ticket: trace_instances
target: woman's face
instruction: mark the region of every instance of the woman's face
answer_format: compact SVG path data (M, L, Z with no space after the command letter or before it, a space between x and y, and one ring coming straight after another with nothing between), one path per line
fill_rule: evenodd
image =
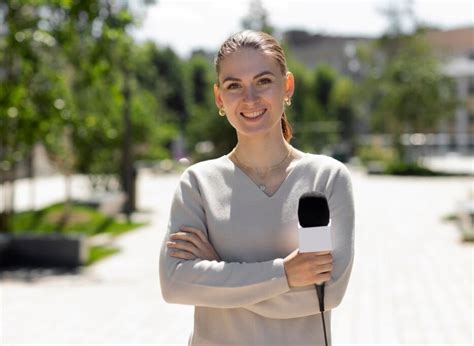
M270 131L281 131L281 121L284 105L284 98L292 96L294 86L293 77L290 72L286 76L282 76L281 70L275 59L271 56L255 49L243 48L226 57L221 61L219 79L219 86L214 85L215 102L219 109L224 107L229 123L241 134L248 136L266 133Z

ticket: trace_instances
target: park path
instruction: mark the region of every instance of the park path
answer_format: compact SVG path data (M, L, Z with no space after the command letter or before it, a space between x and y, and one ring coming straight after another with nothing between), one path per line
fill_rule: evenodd
M473 344L473 295L474 245L462 244L454 224L441 221L443 217L455 211L457 203L467 197L468 190L474 188L472 178L406 178L371 176L353 170L353 181L356 204L356 255L351 279L344 301L333 313L333 340L335 344ZM177 175L155 175L145 172L139 174L138 197L140 209L147 210L151 225L121 236L116 243L122 249L121 253L82 271L81 275L27 275L5 275L0 283L0 345L26 344L126 344L185 345L192 325L192 307L167 304L162 300L159 287L158 266L159 247L165 232L171 198L179 178ZM38 206L62 198L62 178L40 178L36 183ZM28 206L27 184L19 183L18 208ZM76 177L73 190L76 195L86 194L84 178Z

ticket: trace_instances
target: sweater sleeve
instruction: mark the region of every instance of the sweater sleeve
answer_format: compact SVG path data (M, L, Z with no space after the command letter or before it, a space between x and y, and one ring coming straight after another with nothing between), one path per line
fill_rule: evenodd
M332 251L333 259L333 269L330 280L325 285L325 310L330 310L338 306L341 302L346 290L352 267L354 255L354 206L351 181L349 173L346 167L342 166L335 178L327 198L330 210L331 220L331 227L334 250ZM265 317L279 319L297 318L319 313L319 306L315 287L313 285L299 288L291 288L288 292L264 301L244 307L249 310Z
M178 232L181 227L186 226L194 227L203 230L207 236L206 217L198 182L193 172L188 169L184 172L173 199L167 232L161 246L159 267L161 289L164 300L170 303L223 308L235 308L254 304L281 294L289 290L282 259L276 259L264 262L248 263L201 260L185 260L169 256L166 244L170 234Z

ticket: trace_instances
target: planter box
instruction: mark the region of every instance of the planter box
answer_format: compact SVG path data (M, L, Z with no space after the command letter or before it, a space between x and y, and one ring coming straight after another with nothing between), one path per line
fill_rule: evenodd
M3 254L3 260L0 265L7 266L42 267L75 267L83 265L87 259L87 247L84 235L46 234L13 234L8 237L10 237L8 246L6 250Z
M0 268L3 267L7 260L8 256L8 254L11 242L11 236L7 234L1 233L0 234Z

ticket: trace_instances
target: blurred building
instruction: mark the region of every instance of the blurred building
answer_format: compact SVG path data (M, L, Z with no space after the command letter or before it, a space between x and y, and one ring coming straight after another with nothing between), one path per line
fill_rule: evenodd
M452 121L447 121L441 124L438 133L427 136L424 144L430 147L428 152L439 154L453 151L464 154L472 154L474 150L474 26L448 30L433 30L427 33L427 39L432 47L436 57L441 61L443 70L445 74L455 79L456 83L458 96L461 102ZM373 38L357 36L339 36L315 34L311 34L305 31L293 30L284 33L283 37L295 58L309 68L313 68L317 64L325 63L339 72L356 80L364 78L356 53L356 47L358 43L370 42Z
M373 40L371 38L358 36L340 36L316 34L311 34L305 31L297 30L292 30L284 33L283 36L284 40L289 47L291 52L295 59L299 61L309 68L314 68L316 64L326 64L330 66L340 73L357 79L361 77L360 72L360 65L356 55L357 44Z
M462 154L472 153L474 149L474 26L442 31L440 30L432 31L427 34L427 38L433 48L435 54L441 61L443 65L443 71L449 76L453 78L456 82L457 93L461 103L456 110L454 121L445 123L441 125L440 131L445 137L444 150L454 150Z

